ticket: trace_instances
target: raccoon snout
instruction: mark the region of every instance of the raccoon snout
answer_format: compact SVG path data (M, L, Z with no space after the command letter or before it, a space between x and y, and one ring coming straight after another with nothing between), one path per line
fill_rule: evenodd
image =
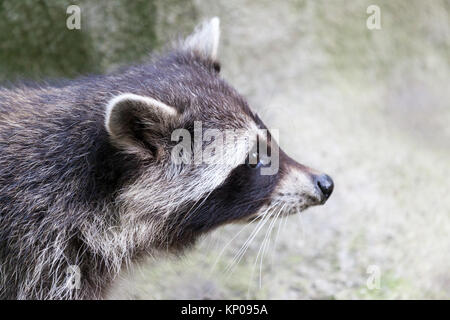
M325 174L321 174L319 175L315 175L313 176L314 182L315 185L321 195L321 201L320 199L321 204L325 203L330 196L334 188L334 183L330 176L329 176Z

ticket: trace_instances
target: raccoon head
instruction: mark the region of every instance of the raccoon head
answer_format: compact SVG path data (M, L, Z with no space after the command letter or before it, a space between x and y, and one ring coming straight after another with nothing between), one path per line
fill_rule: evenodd
M172 52L153 63L130 71L130 77L139 78L140 88L129 92L124 92L111 99L106 108L105 127L113 144L123 151L140 158L141 167L133 182L124 187L117 200L123 204L123 220L137 228L147 225L152 231L152 235L142 235L165 247L172 248L181 247L192 242L200 235L226 223L252 220L268 217L286 215L303 210L311 206L325 203L333 191L333 182L330 177L296 162L278 148L275 132L269 132L263 122L249 107L245 99L220 77L220 65L217 58L219 38L219 18L214 18L200 26Z

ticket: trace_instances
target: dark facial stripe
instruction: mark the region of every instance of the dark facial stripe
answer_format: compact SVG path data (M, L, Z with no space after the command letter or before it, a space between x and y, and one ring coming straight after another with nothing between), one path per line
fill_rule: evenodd
M271 195L277 184L280 178L281 174L273 175L260 175L261 168L255 169L251 168L244 164L239 166L233 170L221 186L215 190L205 199L200 200L201 206L192 210L188 213L189 209L195 204L192 203L187 205L183 211L173 215L169 219L168 224L169 246L182 246L194 241L198 236L224 224L237 221L242 220L257 212L262 206L270 201Z

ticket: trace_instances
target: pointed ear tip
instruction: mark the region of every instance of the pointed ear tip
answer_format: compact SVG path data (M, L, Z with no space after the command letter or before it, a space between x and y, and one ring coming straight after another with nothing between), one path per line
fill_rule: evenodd
M211 31L212 33L215 37L219 37L220 33L220 20L217 16L212 18L206 23L208 27Z
M203 56L211 58L213 60L217 60L217 54L219 45L220 37L220 19L216 16L209 19L206 19L194 29L194 32L181 42L180 47L185 50L190 51L194 51L198 53Z
M210 22L210 23L213 27L218 29L220 26L220 18L216 16L212 17L214 18L211 18L209 22Z
M203 34L208 34L212 39L217 38L220 36L220 20L216 15L215 17L208 19L206 19L196 27L194 34L197 32L198 34L205 33Z

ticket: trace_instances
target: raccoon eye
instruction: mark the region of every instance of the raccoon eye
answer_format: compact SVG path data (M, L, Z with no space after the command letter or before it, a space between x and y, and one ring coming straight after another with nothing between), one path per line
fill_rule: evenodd
M270 164L270 158L266 155L261 155L257 152L253 152L249 154L246 161L246 164L249 168L256 169L260 168L262 166L266 166Z
M258 168L258 166L260 166L258 154L257 152L252 152L251 154L250 152L246 160L246 165L251 168L254 169Z

